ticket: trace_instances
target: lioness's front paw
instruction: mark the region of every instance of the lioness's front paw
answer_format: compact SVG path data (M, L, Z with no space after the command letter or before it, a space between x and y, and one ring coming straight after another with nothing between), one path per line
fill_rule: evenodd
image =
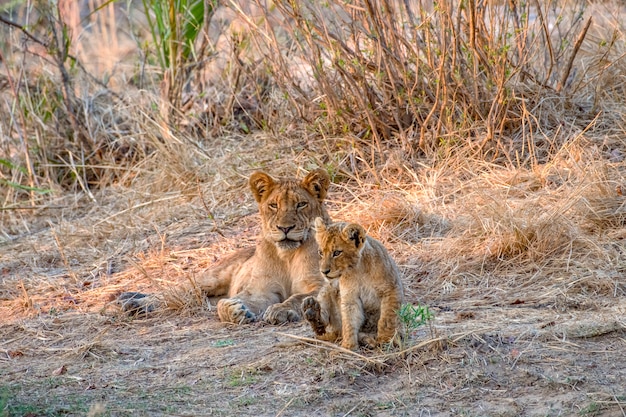
M245 324L254 322L256 319L256 315L251 311L248 308L241 300L235 298L231 299L222 299L218 301L217 308L218 315L221 321L237 324Z
M299 313L292 309L284 306L280 304L275 304L268 307L265 312L263 316L264 321L274 325L281 324L289 322L298 322L301 318Z
M321 307L319 303L315 297L309 296L303 300L302 309L304 312L305 319L309 322L316 335L320 336L326 334L326 326L323 322L321 318Z
M137 292L124 292L118 296L117 301L123 311L132 316L144 316L154 311L158 301L152 296Z

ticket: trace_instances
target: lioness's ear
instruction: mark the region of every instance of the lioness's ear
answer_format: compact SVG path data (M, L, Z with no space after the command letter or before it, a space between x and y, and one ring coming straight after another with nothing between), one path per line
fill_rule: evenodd
M316 233L324 232L326 231L326 227L323 219L319 217L317 217L314 222L314 229Z
M259 171L252 174L249 180L249 184L252 192L256 201L260 203L263 197L266 196L275 184L275 180L265 172Z
M356 248L359 249L363 246L366 236L366 232L363 227L357 224L348 224L343 230L342 232L345 240L354 242Z
M320 201L325 199L330 183L330 178L328 174L325 170L317 169L310 172L302 181L301 185L312 195Z

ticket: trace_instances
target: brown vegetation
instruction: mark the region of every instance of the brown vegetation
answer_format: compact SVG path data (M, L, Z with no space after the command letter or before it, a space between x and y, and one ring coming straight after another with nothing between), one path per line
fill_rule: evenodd
M626 48L624 8L620 3L571 0L533 1L380 1L274 2L227 0L209 16L181 75L164 84L166 70L158 65L142 8L114 2L39 2L36 9L0 5L0 415L488 415L493 416L626 415L626 350L625 209L626 161ZM429 306L436 316L430 325L412 332L400 349L352 352L314 340L306 322L276 328L259 323L237 328L219 322L210 300L176 291L233 249L252 244L259 227L254 200L246 188L246 178L259 167L275 175L298 175L322 167L333 177L329 198L330 217L358 222L387 247L402 270L407 302ZM114 298L123 291L152 292L164 298L168 307L147 318L132 319L121 313Z

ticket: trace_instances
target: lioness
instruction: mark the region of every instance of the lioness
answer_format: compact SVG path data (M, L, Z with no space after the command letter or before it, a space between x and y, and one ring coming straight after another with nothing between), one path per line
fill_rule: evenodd
M403 287L397 266L384 247L380 242L367 235L362 226L352 223L334 223L329 225L319 217L315 222L316 240L319 246L320 262L320 270L329 281L320 291L317 297L311 296L304 299L302 310L319 339L335 341L341 336L343 348L356 350L360 343L372 347L393 341L399 334L397 313L403 301Z
M301 305L304 298L316 294L324 283L319 267L318 248L312 232L312 224L315 218L320 217L326 221L331 221L323 204L331 180L324 170L313 170L301 180L293 178L276 179L264 172L254 172L248 182L259 207L262 230L256 246L241 250L222 260L197 282L198 287L209 297L226 297L218 301L217 310L220 320L237 324L253 322L261 317L268 322L274 324L300 320L302 315ZM142 304L143 294L127 293L120 296L127 311L133 309L149 312Z

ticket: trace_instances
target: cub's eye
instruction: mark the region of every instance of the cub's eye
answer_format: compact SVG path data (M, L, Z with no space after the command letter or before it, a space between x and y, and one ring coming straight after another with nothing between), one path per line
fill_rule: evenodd
M298 203L297 203L296 207L297 209L301 209L307 207L308 205L308 203L306 202L300 202Z
M268 206L271 210L277 210L278 207L276 203L269 203Z
M321 257L323 257L323 253L320 249L318 252L318 255Z
M332 256L335 258L341 255L342 253L342 251L340 250L335 250L334 252L333 250Z

